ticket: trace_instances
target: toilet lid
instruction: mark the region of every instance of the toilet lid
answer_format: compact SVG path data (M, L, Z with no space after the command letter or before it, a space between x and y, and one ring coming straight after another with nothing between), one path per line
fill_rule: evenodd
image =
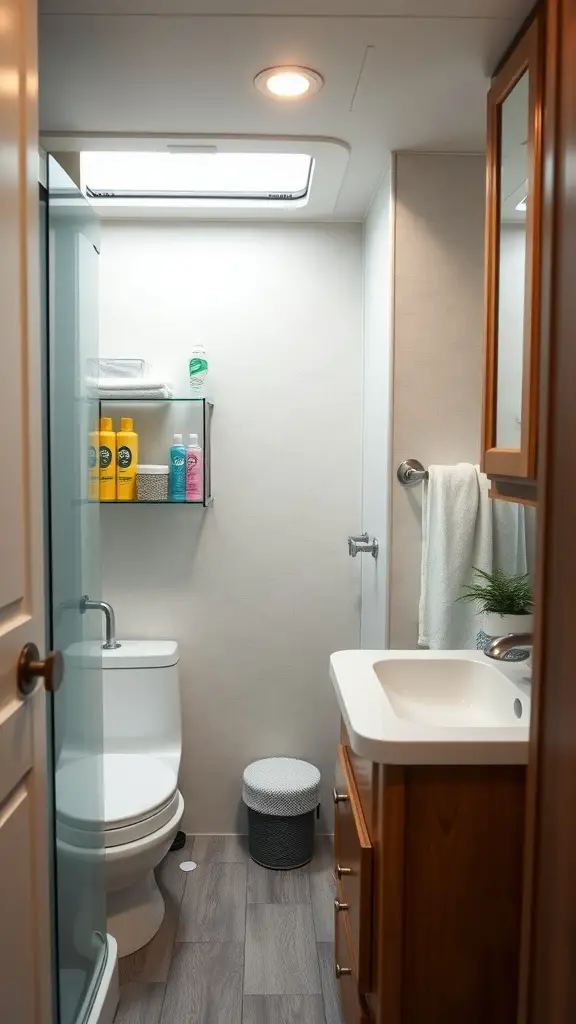
M58 818L69 824L81 829L110 829L119 828L146 819L168 804L176 792L177 780L173 771L161 761L144 755L106 754L76 759L56 771L56 805Z

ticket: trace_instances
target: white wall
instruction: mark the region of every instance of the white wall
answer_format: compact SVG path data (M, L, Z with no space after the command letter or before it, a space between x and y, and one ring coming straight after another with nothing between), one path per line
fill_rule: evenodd
M392 519L390 601L390 647L409 649L417 646L418 605L420 589L422 488L405 489L395 482L396 465L409 458L419 459L425 466L436 463L477 462L480 454L483 359L485 157L477 156L401 153L396 156L395 189L393 430L392 481Z
M391 391L392 215L392 163L390 158L364 224L363 238L364 292L364 378L363 401L363 477L362 524L363 530L378 538L380 546L378 561L362 555L362 595L361 646L366 649L385 649L388 645L388 595L390 520Z
M498 330L497 426L497 445L504 448L519 448L521 443L521 424L524 336L524 319L526 224L502 224L500 239Z
M105 224L101 260L101 354L140 355L169 366L178 383L185 387L188 352L198 337L209 349L215 409L213 439L214 506L206 512L194 507L103 507L103 593L116 609L120 637L173 637L180 642L184 733L181 787L186 803L184 826L188 831L211 833L243 831L239 801L244 764L263 755L291 754L308 758L320 767L324 781L324 831L330 830L330 793L339 719L327 669L331 651L359 645L359 560L349 559L345 538L360 527L362 303L361 228L355 225L145 224Z

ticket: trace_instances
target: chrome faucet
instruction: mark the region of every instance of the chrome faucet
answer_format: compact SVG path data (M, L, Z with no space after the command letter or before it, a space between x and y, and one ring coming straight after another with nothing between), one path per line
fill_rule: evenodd
M99 610L104 614L105 620L105 642L101 648L105 650L112 650L117 649L122 646L116 639L115 635L116 631L115 613L112 607L109 603L102 601L94 601L89 598L87 594L80 599L80 611L83 615L87 610Z
M533 642L533 635L530 633L510 633L510 634L493 639L484 650L485 655L496 660L502 660L505 653L516 648L522 648L532 646Z

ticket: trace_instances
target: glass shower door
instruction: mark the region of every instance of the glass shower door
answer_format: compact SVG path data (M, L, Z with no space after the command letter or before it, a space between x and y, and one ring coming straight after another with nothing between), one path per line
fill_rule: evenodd
M88 1019L106 959L106 915L104 882L103 801L103 696L100 616L94 611L82 613L82 596L100 600L99 502L89 496L90 467L97 455L88 442L97 422L98 404L87 388L89 360L98 356L98 219L87 200L53 157L48 158L48 208L45 245L47 272L49 436L49 498L51 647L62 651L65 659L65 682L52 699L52 748L54 775L55 863L55 900L57 963L57 988L60 1024L79 1024Z

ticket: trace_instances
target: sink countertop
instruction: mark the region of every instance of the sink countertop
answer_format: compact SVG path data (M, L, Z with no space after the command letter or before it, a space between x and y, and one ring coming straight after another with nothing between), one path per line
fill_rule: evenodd
M530 709L530 686L525 662L498 662L487 659L482 651L430 651L424 650L384 651L349 650L334 653L330 660L330 675L352 748L356 754L374 762L391 764L482 765L526 764L528 760ZM482 666L491 666L502 678L502 703L511 708L504 724L442 724L442 704L435 708L435 721L412 720L397 713L377 672L378 663L387 663L384 667L392 682L394 678L394 663L412 661L413 672L419 673L417 663L422 661L422 676L426 670L426 662L443 661L464 662L463 671L470 670L482 676ZM513 704L522 715L516 724L510 724ZM500 683L497 678L487 674L489 686ZM423 682L421 678L418 689L422 692ZM437 677L439 665L434 669Z

